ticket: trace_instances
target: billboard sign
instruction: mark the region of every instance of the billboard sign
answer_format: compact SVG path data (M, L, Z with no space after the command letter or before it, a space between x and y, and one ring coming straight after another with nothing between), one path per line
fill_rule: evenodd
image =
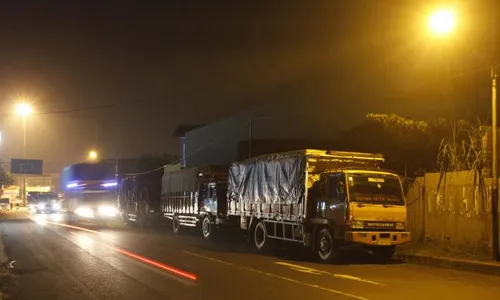
M43 160L23 159L11 159L11 173L13 174L36 175L42 175L43 173Z

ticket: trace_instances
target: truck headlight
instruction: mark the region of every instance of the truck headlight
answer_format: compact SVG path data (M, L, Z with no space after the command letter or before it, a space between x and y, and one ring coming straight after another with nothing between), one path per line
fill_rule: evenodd
M52 209L59 210L61 208L59 203L54 203L52 207L54 208Z
M118 213L118 211L116 207L112 206L100 206L98 209L99 216L100 215L104 216L115 217Z
M39 203L37 206L38 210L39 208L40 210L45 209L45 203Z
M350 226L353 229L363 229L364 227L364 222L362 221L351 221Z
M79 215L79 216L92 218L94 215L92 209L87 207L79 207L75 210L75 214Z
M396 222L396 230L404 230L406 229L405 222Z

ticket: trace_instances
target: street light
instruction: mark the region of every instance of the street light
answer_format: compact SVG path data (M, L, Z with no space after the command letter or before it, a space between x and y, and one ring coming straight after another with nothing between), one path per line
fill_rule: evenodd
M454 11L450 9L440 9L431 13L428 24L431 31L433 33L440 36L449 34L455 29L456 25L456 16Z
M25 102L21 102L16 106L15 110L16 114L22 116L23 120L23 158L26 159L26 124L28 115L32 114L32 109L30 105ZM25 206L26 204L26 179L24 176L23 180L22 195L22 199L24 203Z
M27 116L31 114L32 114L32 109L30 105L24 102L22 102L17 105L15 110L17 115L18 115L22 116L23 120L23 158L26 158L26 124Z
M492 258L497 261L500 260L499 251L499 230L498 207L498 160L497 111L497 80L498 74L496 56L496 14L493 18L492 26L493 48L492 50L493 58L491 65L491 82L492 128L491 132L492 136L492 183L491 206L492 228ZM428 25L432 33L441 36L449 35L456 28L456 13L451 9L439 9L430 14Z
M97 161L98 155L97 151L93 150L91 150L90 152L89 150L88 156L89 160L95 161L96 159Z

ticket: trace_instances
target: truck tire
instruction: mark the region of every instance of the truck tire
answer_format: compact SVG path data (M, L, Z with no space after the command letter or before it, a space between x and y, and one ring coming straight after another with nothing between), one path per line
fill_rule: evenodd
M382 262L386 262L390 261L390 260L394 254L395 250L395 246L381 246L379 247L375 247L371 249L372 253L375 255L376 259Z
M265 225L263 221L259 221L255 226L254 230L253 239L255 247L258 252L264 252L268 250L269 241L268 239L266 230Z
M317 253L321 262L326 263L331 263L335 262L339 259L340 255L339 247L333 238L331 231L327 228L322 228L318 233L316 239L316 245Z
M178 215L175 215L172 222L173 228L173 230L174 234L180 234L181 228L179 217Z
M211 239L213 236L213 225L211 221L209 216L204 216L204 217L202 221L202 227L201 225L202 233L203 237L207 239Z

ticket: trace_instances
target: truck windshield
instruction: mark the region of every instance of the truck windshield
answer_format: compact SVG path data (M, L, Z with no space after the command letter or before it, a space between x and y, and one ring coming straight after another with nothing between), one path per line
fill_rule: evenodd
M38 195L37 198L38 201L49 201L56 200L58 199L57 194L49 193L42 193Z
M115 197L115 193L110 191L105 191L107 192L96 192L88 193L90 192L83 193L80 195L80 199L84 202L110 202L114 201Z
M350 202L356 202L376 204L397 205L404 205L404 198L399 178L395 175L373 174L366 174L360 173L358 174L348 174L349 196Z

